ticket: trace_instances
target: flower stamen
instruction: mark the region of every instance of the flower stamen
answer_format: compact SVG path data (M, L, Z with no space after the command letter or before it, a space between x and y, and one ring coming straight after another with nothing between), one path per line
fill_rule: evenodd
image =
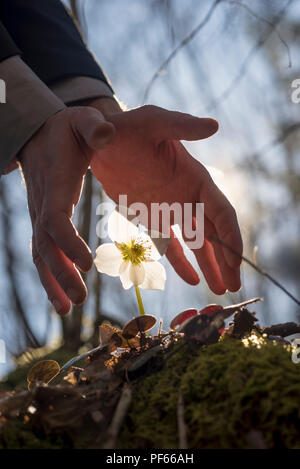
M133 239L129 242L125 243L125 242L121 243L115 242L115 244L120 251L121 251L122 257L125 262L130 262L134 265L138 265L145 261L149 258L149 252L151 248L148 247L146 242L143 243L142 240L137 239Z

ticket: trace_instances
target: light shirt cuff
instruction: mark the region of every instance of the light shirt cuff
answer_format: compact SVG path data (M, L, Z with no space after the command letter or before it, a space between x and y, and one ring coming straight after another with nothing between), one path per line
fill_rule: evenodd
M104 82L99 79L81 76L64 79L51 85L50 84L50 88L55 95L62 101L66 104L70 104L85 100L91 99L91 100L103 97L109 97L113 98L114 96L111 90Z
M65 108L64 104L34 73L22 60L19 56L14 56L0 62L0 78L5 81L6 89L6 103L0 103L0 175L1 175L10 162L28 141L46 121L50 117L59 111Z

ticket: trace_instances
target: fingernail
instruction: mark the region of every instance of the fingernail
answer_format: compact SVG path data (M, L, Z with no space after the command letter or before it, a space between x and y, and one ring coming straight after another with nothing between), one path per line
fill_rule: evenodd
M52 303L57 313L60 314L60 312L62 308L62 307L61 303L57 300L53 300Z

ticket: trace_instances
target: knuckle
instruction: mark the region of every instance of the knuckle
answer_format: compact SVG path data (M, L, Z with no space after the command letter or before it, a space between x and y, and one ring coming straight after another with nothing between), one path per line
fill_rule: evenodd
M43 211L40 218L40 225L43 230L48 231L49 225L49 213L47 211Z
M63 287L66 286L66 281L67 281L65 272L62 270L60 269L54 272L54 274L55 278L59 284Z
M237 218L236 213L233 207L229 208L226 210L221 212L217 218L217 225L222 234L222 238L225 240L232 235L233 230L235 229L235 225L237 222Z
M32 256L33 262L37 269L41 266L41 259L39 255L35 250L33 253L32 251Z
M232 205L228 202L224 208L224 209L220 211L216 218L216 221L219 226L230 227L237 219L236 211L235 210Z
M141 109L148 113L149 113L153 114L157 112L158 108L157 106L150 104L145 104L147 105L143 105Z
M237 214L235 209L234 209L232 205L230 205L229 212L229 217L228 217L231 221L230 223L232 227L232 224L237 224L238 222Z
M40 217L40 224L41 228L45 230L45 231L49 231L55 224L57 217L57 212L53 209L47 208L43 210Z
M36 238L36 248L37 252L35 257L36 257L39 255L41 255L43 258L45 254L47 249L47 244L46 240L44 236L38 235Z

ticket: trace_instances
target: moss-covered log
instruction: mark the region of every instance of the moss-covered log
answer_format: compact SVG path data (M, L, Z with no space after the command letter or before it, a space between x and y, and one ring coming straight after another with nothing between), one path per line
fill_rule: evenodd
M156 448L178 448L177 412L178 392L182 391L185 407L185 420L188 430L188 444L190 448L248 448L248 434L254 430L260 432L267 447L300 448L300 365L295 365L291 359L291 353L278 343L269 342L258 347L251 345L247 347L238 340L226 339L217 344L198 349L185 346L169 359L162 370L139 381L135 389L133 404L121 436L121 443L123 448L149 447Z
M187 439L189 448L248 448L257 445L248 436L254 433L259 436L261 444L268 448L300 448L300 366L293 363L291 359L291 350L282 344L269 341L260 344L244 343L239 340L225 338L216 344L205 347L193 346L179 342L170 350L151 358L144 367L129 376L133 390L133 399L120 433L118 447L123 448L178 448L179 444L177 423L178 397L180 391L184 402L184 417L187 430ZM51 431L44 426L30 423L30 416L24 419L24 413L9 421L2 420L0 428L0 447L101 447L104 435L114 411L108 411L108 399L98 398L82 409L81 416L71 432L67 424ZM114 409L125 378L123 371L115 371L121 381L115 383L111 392ZM81 394L91 386L95 392L97 381L90 384L87 380L86 384L75 385L70 388L74 391L78 388ZM97 409L108 421L97 423L89 418ZM66 403L72 399L76 399L71 393L66 399Z

